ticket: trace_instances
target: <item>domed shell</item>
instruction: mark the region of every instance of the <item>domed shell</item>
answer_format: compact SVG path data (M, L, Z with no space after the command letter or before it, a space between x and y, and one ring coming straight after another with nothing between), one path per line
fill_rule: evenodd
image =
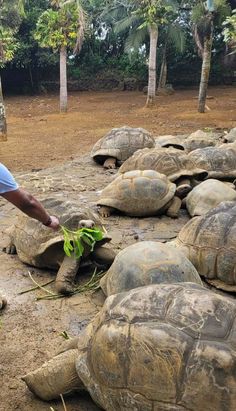
M155 137L155 147L158 148L159 148L159 146L166 148L174 148L182 151L185 149L184 146L184 142L187 137L187 135L179 135L175 136L171 135L162 135L164 136L159 136Z
M196 167L206 170L208 173L210 178L232 178L236 177L236 149L230 148L229 149L225 148L225 149L218 147L206 147L208 148L198 149L193 151L189 154L189 158L194 162Z
M195 150L199 148L203 148L212 146L216 146L219 142L219 138L220 138L222 134L221 133L205 132L202 130L197 130L197 131L189 135L187 139L184 142L184 147L187 152L190 152Z
M101 193L100 199L97 204L101 206L106 206L111 207L131 216L148 216L157 214L174 196L176 189L176 185L168 180L166 176L153 170L146 170L142 171L138 170L133 170L119 176L108 185Z
M158 242L150 241L144 241L132 245L119 252L110 268L104 277L100 280L100 285L106 296L130 290L138 287L153 284L185 282L194 282L198 284L202 284L199 276L195 268L190 262L180 251L175 249L169 245Z
M11 236L17 251L18 256L22 262L38 267L58 268L64 256L63 245L64 239L62 233L59 231L53 231L36 220L22 214L18 219L12 231ZM50 215L54 215L58 216L61 225L65 226L69 229L77 229L79 225L79 221L85 219L90 219L94 221L97 226L101 226L99 217L88 208L84 207L77 203L56 198L48 198L41 201L41 202Z
M221 289L228 291L236 292L236 203L235 202L223 202L217 207L213 209L203 216L195 217L188 222L181 230L176 240L172 243L180 249L193 264L201 276L205 277L207 281Z
M207 177L207 172L204 170L196 168L194 163L186 154L179 150L172 148L153 148L151 149L144 149L136 151L133 155L122 164L119 170L119 173L124 173L128 171L135 170L145 170L150 169L166 175L170 181L174 182L179 178L183 176L190 177L195 176L199 178L203 178Z
M77 372L94 400L105 410L169 411L234 411L236 407L236 306L234 301L219 295L196 284L186 283L165 284L142 287L108 297L102 309L85 331L86 336L78 345L79 353L76 363Z
M204 215L210 210L214 208L224 201L231 201L236 200L236 191L232 188L233 184L231 185L218 180L213 179L209 179L194 187L193 190L186 196L186 206L188 211L191 216Z
M232 143L236 142L236 127L232 129L231 129L229 133L224 136L224 141L226 141L228 143Z
M118 161L123 162L133 154L136 150L141 149L146 147L151 148L155 146L155 141L149 132L142 128L133 128L125 126L124 127L112 129L109 133L99 140L95 144L91 152L91 157L99 163L103 163L106 158L111 157L116 158Z

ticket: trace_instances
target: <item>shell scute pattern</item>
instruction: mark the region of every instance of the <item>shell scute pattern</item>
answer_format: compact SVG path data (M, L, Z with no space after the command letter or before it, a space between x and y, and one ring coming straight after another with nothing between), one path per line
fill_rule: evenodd
M105 276L101 279L100 283L105 295L115 294L133 289L145 285L161 283L194 282L198 284L202 284L199 276L195 268L183 254L169 245L153 241L143 241L132 245L119 252Z
M149 132L144 129L140 128L133 128L124 126L126 127L112 129L109 133L99 140L97 142L94 146L91 152L91 155L94 160L99 162L104 161L105 158L110 157L115 157L119 161L123 162L133 154L137 150L147 147L149 148L154 147L155 141Z
M152 149L147 149L139 150L135 153L123 163L119 170L120 173L124 173L134 169L141 170L153 170L168 176L169 180L173 182L182 176L190 177L195 175L199 175L204 170L196 168L194 161L186 154L179 150L176 150L172 148L154 148Z
M173 198L176 190L176 186L168 180L165 175L158 173L153 170L146 170L142 171L138 170L133 170L119 176L108 185L101 193L100 199L97 204L112 207L129 215L138 216L155 214Z
M211 280L217 279L221 281L221 289L225 284L236 286L236 207L235 202L225 202L202 216L195 217L191 220L183 227L174 243L178 247L184 252L196 268L199 274Z
M155 285L139 288L109 297L91 329L87 352L78 357L76 366L83 381L94 399L105 409L109 411L114 409L123 411L129 409L165 411L179 410L234 411L236 403L236 352L230 343L231 335L236 332L236 307L233 301L213 293L196 284L183 283L181 284Z
M190 159L196 164L196 166L209 172L209 177L216 178L232 177L236 177L236 150L232 148L227 149L212 147L208 147L203 149L198 149L194 151L189 154Z

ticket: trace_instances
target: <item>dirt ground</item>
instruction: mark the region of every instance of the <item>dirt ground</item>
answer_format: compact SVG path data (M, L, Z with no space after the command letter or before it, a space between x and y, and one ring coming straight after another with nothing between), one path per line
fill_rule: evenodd
M236 88L212 88L208 94L214 97L207 102L211 110L201 115L196 113L196 100L197 90L177 92L174 96L158 98L159 105L151 110L144 109L145 97L142 93L87 93L70 95L70 108L68 114L62 115L57 114L57 96L23 97L13 97L6 99L9 128L8 141L0 144L1 162L10 167L20 184L40 199L51 196L70 198L94 209L99 191L113 179L114 172L105 171L91 160L88 153L94 142L112 128L125 125L143 127L156 134L179 134L193 131L205 127L212 127L226 130L236 126ZM63 411L61 401L43 402L35 398L28 390L20 377L40 365L54 354L63 342L61 334L65 330L70 336L78 335L81 330L99 310L103 302L102 292L84 294L52 301L36 300L42 294L41 290L20 295L19 292L34 286L28 274L29 270L34 279L41 284L56 277L53 272L29 267L20 262L17 256L9 256L0 251L0 288L10 302L1 315L0 344L0 411ZM190 219L183 209L179 219L173 221L166 216L140 219L121 216L113 216L102 222L112 238L112 247L117 251L139 240L152 240L167 241L175 237L181 228ZM7 243L8 239L5 231L16 219L18 212L14 207L0 199L0 250ZM65 398L67 411L99 411L88 395L77 395ZM78 282L85 281L90 275L79 273ZM47 288L53 290L53 284Z
M14 171L28 170L46 167L66 161L88 152L96 141L112 128L127 125L133 127L142 127L156 135L190 133L200 128L207 127L226 129L236 126L236 87L226 87L209 88L207 104L209 110L204 114L197 113L197 89L176 91L174 95L157 97L157 105L152 109L145 109L146 96L140 92L80 93L74 93L69 96L69 109L67 114L58 114L58 96L51 95L28 97L10 97L6 99L6 107L8 119L8 141L0 146L1 160Z

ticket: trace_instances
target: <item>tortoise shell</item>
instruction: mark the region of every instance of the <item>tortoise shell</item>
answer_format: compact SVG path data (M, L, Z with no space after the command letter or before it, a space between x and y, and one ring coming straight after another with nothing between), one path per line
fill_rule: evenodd
M103 163L106 158L111 157L116 158L118 161L123 162L133 154L136 150L141 149L146 147L151 148L155 146L155 141L149 132L142 128L133 128L125 126L124 127L112 129L109 133L99 140L95 144L91 152L91 156L95 161L99 163Z
M202 216L195 217L188 222L180 231L177 238L173 243L180 249L193 264L197 270L199 274L212 284L227 291L236 291L236 202L226 201Z
M36 220L22 214L18 219L15 225L13 226L10 234L20 260L28 264L38 267L42 267L55 269L59 267L64 257L63 244L64 240L62 232L53 231ZM60 224L72 230L79 228L79 221L85 219L90 219L94 221L97 226L101 226L98 215L88 208L81 206L81 204L67 200L63 200L56 198L48 198L41 201L41 202L50 215L57 215L60 221Z
M223 135L219 133L205 132L201 130L197 130L197 131L189 135L179 135L175 136L169 135L157 137L155 139L156 143L164 147L173 147L180 150L185 150L186 152L190 152L199 148L203 148L211 146L216 146L219 142L219 138Z
M196 167L206 170L208 173L210 178L232 178L236 177L236 146L234 149L231 145L231 148L215 147L209 147L195 150L188 154L189 158L194 162Z
M110 268L104 277L100 280L100 285L106 296L108 296L142 286L152 284L185 282L193 282L202 284L199 276L195 268L190 262L180 251L175 249L169 245L158 242L150 241L143 241L132 245L119 252Z
M207 176L207 172L201 169L197 169L194 163L188 156L188 155L179 150L171 148L154 148L150 149L144 149L136 151L133 155L122 164L119 170L119 173L124 173L128 171L135 170L154 170L158 172L166 175L170 181L174 182L179 178L183 176L190 177L195 176L199 178L203 178Z
M149 216L157 214L160 211L167 205L174 196L176 189L176 185L168 180L166 176L153 170L146 170L142 171L138 170L133 170L118 176L118 177L109 184L101 193L100 200L96 203L100 206L106 206L111 207L124 213L131 216Z
M225 183L221 181L214 179L209 179L194 187L193 190L186 196L186 206L189 213L192 217L194 216L206 214L210 210L214 208L224 201L231 201L236 200L236 195L235 186L230 183Z
M151 285L108 297L102 309L85 331L78 345L79 351L76 366L78 375L94 400L103 410L112 411L136 410L141 411L234 411L236 407L236 305L234 301L219 295L196 284L188 283Z
M227 133L224 137L224 141L228 143L232 143L236 142L236 127L232 129L231 129L229 133Z

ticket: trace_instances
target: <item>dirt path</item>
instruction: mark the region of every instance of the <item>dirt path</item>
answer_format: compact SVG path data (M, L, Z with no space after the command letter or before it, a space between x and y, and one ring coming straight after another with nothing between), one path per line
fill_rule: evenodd
M178 134L192 132L204 127L210 127L227 129L236 126L236 87L215 87L209 89L209 96L214 98L206 101L210 109L204 114L197 113L197 90L188 90L176 91L174 95L158 97L156 107L152 109L144 108L146 96L140 92L90 93L74 93L69 96L69 110L67 114L58 114L58 96L51 95L32 97L10 97L6 99L6 106L8 118L8 142L0 144L0 160L14 171L28 170L42 168L61 163L88 152L96 141L112 128L127 125L135 127L142 127L157 135L164 134Z
M71 107L69 113L61 116L56 114L57 98L50 96L35 98L7 98L7 107L9 115L9 141L0 145L1 161L11 168L20 184L39 198L47 196L69 197L94 208L99 191L112 179L113 174L104 170L89 159L89 154L80 158L79 154L88 152L94 142L112 127L125 125L140 126L159 134L170 133L191 132L201 127L229 127L236 126L235 112L232 112L236 99L236 90L227 88L211 90L216 98L208 101L213 111L200 116L195 113L196 102L193 98L195 91L184 91L163 99L161 107L148 111L142 108L146 97L139 93L107 93L72 95L70 101ZM19 295L20 291L33 286L28 274L29 269L37 282L43 283L53 278L54 274L48 271L33 269L21 263L16 256L9 256L0 251L0 286L9 300L9 306L1 313L0 346L0 411L50 411L50 406L56 411L64 411L60 401L45 403L31 395L19 377L34 369L52 356L63 342L61 332L65 330L70 335L77 335L95 315L103 302L101 293L80 295L53 301L37 301L36 297L42 292L35 292ZM112 236L112 245L117 251L139 240L157 240L164 241L174 238L189 218L182 209L180 219L172 220L165 216L143 219L114 216L104 221L105 227ZM4 232L14 221L17 215L16 209L0 199L0 249L6 244L7 238ZM67 411L99 411L88 396L66 397ZM80 275L77 281L83 281ZM70 157L76 157L72 162Z

